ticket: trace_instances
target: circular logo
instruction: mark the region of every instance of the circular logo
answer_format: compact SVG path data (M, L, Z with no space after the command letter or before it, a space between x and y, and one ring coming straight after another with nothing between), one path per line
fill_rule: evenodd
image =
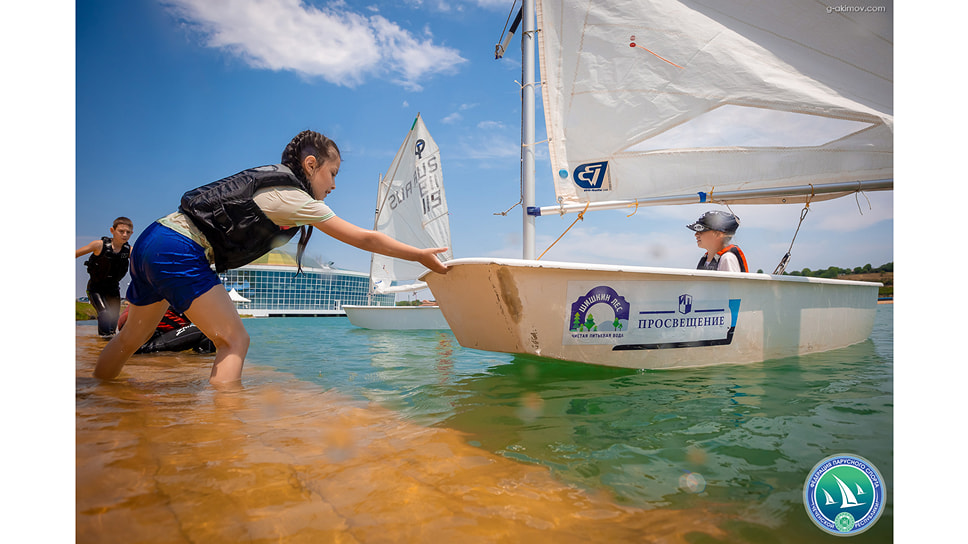
M866 531L877 521L883 511L885 491L883 481L879 472L870 462L859 456L847 454L838 454L820 461L813 469L804 483L804 504L808 515L818 527L828 533L839 536L850 536Z

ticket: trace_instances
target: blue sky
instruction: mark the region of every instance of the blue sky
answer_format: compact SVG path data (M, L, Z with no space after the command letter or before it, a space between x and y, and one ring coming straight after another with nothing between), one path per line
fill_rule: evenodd
M182 192L250 167L278 162L282 148L298 132L309 127L333 138L342 149L343 163L336 189L326 200L338 215L360 226L372 226L377 176L385 171L419 111L440 147L456 257L496 256L521 257L521 208L506 216L493 215L511 207L519 198L520 50L516 39L504 60L494 60L493 52L511 7L508 0L309 2L288 0L223 3L202 0L148 1L103 0L76 4L76 167L75 248L107 234L112 218L122 214L134 219L136 234L152 221L175 210ZM543 259L692 268L700 253L685 226L709 207L642 208L632 218L620 210L589 213ZM815 204L799 235L788 270L893 262L893 191L853 198ZM800 205L781 207L733 207L744 221L736 240L744 249L753 269L772 271L790 244L800 213ZM366 272L370 255L319 235L310 244L307 254L342 268ZM536 168L538 205L554 204L547 148L539 145ZM541 253L575 218L571 215L538 219L537 253ZM75 262L75 296L83 296L86 277L82 257ZM537 140L545 139L543 116L539 115Z

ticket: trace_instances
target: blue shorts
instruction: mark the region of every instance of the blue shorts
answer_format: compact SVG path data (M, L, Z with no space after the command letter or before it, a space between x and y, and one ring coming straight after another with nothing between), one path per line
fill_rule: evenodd
M143 306L166 300L175 312L185 312L195 299L221 283L205 256L203 248L191 239L155 221L141 233L131 250L130 263L130 283L127 290L126 298L131 304Z

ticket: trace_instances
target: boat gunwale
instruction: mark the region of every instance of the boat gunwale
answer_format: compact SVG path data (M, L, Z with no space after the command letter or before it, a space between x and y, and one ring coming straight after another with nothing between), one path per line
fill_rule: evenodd
M460 258L447 261L443 263L449 267L465 265L493 265L535 269L553 269L598 272L645 274L690 277L709 279L729 279L751 281L767 281L828 284L832 285L883 286L881 282L872 282L803 276L775 275L763 273L733 272L626 265L615 265L519 259L507 258ZM417 279L427 282L427 277L434 272L427 271Z

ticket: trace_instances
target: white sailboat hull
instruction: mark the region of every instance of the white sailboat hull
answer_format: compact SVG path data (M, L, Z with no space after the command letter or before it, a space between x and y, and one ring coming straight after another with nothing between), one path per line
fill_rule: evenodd
M561 263L508 259L459 259L448 263L452 270L446 275L427 273L422 277L430 286L450 327L462 346L489 351L526 354L599 365L643 369L663 369L749 363L836 349L866 340L872 331L879 284L814 278L677 269Z
M360 306L344 305L342 308L353 325L361 328L381 330L411 330L434 329L446 329L450 328L441 311L439 306Z

